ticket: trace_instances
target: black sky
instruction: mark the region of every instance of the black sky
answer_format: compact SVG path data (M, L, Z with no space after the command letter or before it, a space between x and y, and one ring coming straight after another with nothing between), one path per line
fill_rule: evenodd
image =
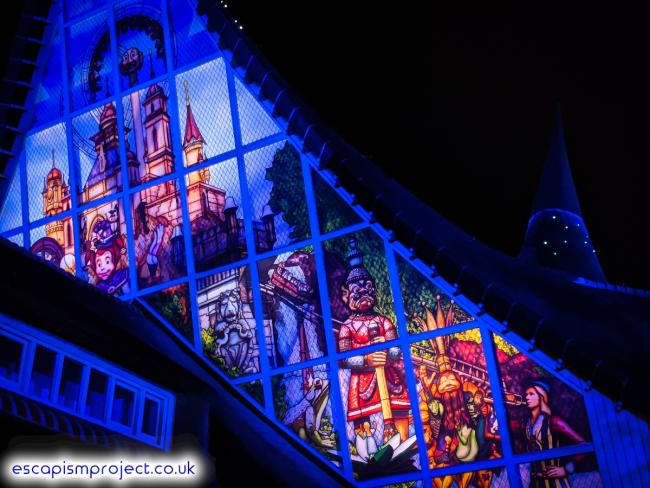
M516 6L480 7L461 2L367 2L347 0L273 1L228 0L228 9L289 84L337 132L439 212L486 243L509 254L519 253L550 136L554 102L561 101L569 156L585 220L609 281L650 289L650 265L646 235L648 205L646 167L650 158L650 77L647 73L650 31L640 9L628 10L619 3L603 6L570 2L518 2ZM6 57L16 21L6 14L2 28L2 59Z
M509 254L519 253L550 136L554 102L561 102L570 162L587 225L609 281L650 289L650 262L645 235L647 202L645 168L650 158L650 78L646 72L650 32L643 14L610 4L602 9L592 4L566 6L567 2L518 2L527 6L478 7L460 2L357 2L337 0L306 2L228 0L228 9L288 83L332 128L442 214L488 244Z

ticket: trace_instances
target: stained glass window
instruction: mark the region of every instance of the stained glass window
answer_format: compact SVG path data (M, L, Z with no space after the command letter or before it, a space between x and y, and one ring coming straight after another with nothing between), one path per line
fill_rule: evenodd
M550 479L573 486L601 486L583 394L538 355L522 353L520 338L498 336L493 322L477 313L476 307L441 278L431 278L424 265L387 237L386 230L349 204L350 196L335 185L332 173L320 170L311 154L303 154L248 83L218 49L218 37L195 12L195 0L87 1L65 3L64 15L58 17L33 106L24 145L3 188L0 235L26 248L41 259L123 300L135 299L195 353L195 358L237 387L246 403L350 480L372 486L492 487L543 486ZM106 377L92 370L85 413L98 418L112 405L114 428L136 427L133 392L124 384L109 389ZM144 435L157 437L156 398L147 397L141 428ZM33 387L48 394L48 377L35 375ZM75 393L74 367L64 388ZM39 361L44 364L51 358L42 350Z

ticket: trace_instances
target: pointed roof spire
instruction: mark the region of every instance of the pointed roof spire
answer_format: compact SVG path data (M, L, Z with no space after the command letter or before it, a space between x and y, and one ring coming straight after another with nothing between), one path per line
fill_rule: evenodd
M603 282L606 280L584 222L570 169L564 138L559 103L555 111L555 124L550 146L548 151L540 186L533 207L520 257L524 261L566 272L573 275Z
M581 215L578 199L570 169L566 147L559 103L557 103L555 109L555 123L550 146L548 151L540 186L533 207L533 212L551 208L557 208Z
M190 103L188 88L188 84L187 80L184 80L184 85L186 105L186 124L184 140L184 146L191 143L191 142L198 141L205 143L201 133L197 125L193 115Z

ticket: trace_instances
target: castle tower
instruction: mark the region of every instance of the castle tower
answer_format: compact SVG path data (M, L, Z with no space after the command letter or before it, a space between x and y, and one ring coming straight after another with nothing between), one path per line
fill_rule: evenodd
M142 176L143 182L168 174L173 171L173 155L170 131L169 115L167 109L167 98L159 84L154 84L147 90L143 104L143 110L145 114L144 125L145 153L144 160L146 168L146 174Z
M605 277L586 228L581 212L569 165L563 132L560 111L558 106L556 113L554 132L548 153L540 186L533 208L520 258L527 262L567 272L573 275L597 281L606 282Z
M54 151L52 149L52 167L46 177L44 188L42 192L44 205L43 207L45 216L52 216L70 209L71 204L70 199L69 185L64 182L64 178L62 172L56 167ZM70 217L64 219L53 221L45 225L46 236L53 239L61 246L62 250L66 253L73 248L72 223Z
M187 79L184 83L186 106L186 124L183 142L183 149L188 167L205 160L203 148L205 142L199 129L193 114L190 103ZM211 177L207 168L190 174L189 185L200 182L207 183Z

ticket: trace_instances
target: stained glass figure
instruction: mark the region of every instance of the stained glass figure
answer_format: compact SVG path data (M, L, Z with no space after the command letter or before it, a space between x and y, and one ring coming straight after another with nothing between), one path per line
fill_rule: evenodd
M31 243L30 252L55 267L59 267L66 272L72 275L76 275L76 267L73 224L72 217L67 217L63 219L51 221L44 226L38 227L30 231L30 241Z
M197 296L201 337L204 354L231 378L235 378L260 372L260 352L253 306L253 295L248 268L243 266L219 272L197 280Z
M333 188L316 172L313 171L313 186L318 216L320 231L323 234L329 233L354 224L360 223L361 219Z
M73 25L67 29L67 57L69 70L72 107L75 111L115 94L113 75L113 64L111 60L111 45L110 32L107 20L107 12L104 11Z
M31 135L26 138L25 146L29 212L29 218L32 222L46 217L50 217L69 210L71 206L68 155L64 122Z
M170 125L170 116L168 103L169 91L169 81L162 81L139 91L133 92L123 98L124 129L126 136L126 153L129 178L129 184L133 186L151 181L174 171L175 160Z
M184 163L188 167L208 159L222 154L235 148L230 101L225 64L223 59L219 58L194 68L176 76L176 86L179 120L179 127L181 134Z
M166 57L160 0L130 0L118 3L115 7L115 28L117 36L117 43L119 63L120 82L122 89L128 89L155 78L166 72Z
M191 302L187 283L181 283L181 284L169 287L157 292L152 293L144 296L144 300L155 310L173 327L192 344L194 341L192 323Z
M402 351L398 346L366 354L349 356L342 360L339 372L339 380L346 423L346 434L349 445L355 478L360 480L412 471L419 469L418 451L409 394L406 383ZM369 327L371 337L379 337L379 326Z
M310 236L310 227L306 201L300 154L289 142L282 142L248 153L245 157L247 181L251 198L251 204L253 215L253 228L257 253L264 252L306 239Z
M325 364L321 364L310 367L296 370L272 377L273 406L276 418L295 435L310 445L337 466L341 466L341 455L339 451L337 440L337 433L334 429L334 425L330 397L330 390L329 367Z
M391 289L388 273L383 242L371 229L324 241L325 260L333 327L338 350L343 351L364 347L379 341L390 341L398 337ZM378 326L377 336L371 338L369 330Z
M267 337L271 365L274 367L298 363L321 357L325 354L326 350L318 288L314 250L310 246L299 250L284 253L264 260L258 263L261 290L263 298L264 326L272 331Z
M410 334L416 334L430 330L429 325L422 314L424 305L433 312L433 321L428 321L437 329L473 320L473 317L463 310L455 301L445 294L427 278L410 264L407 260L396 254L397 265L404 308L407 319L407 328Z
M604 483L599 473L596 457L593 453L585 453L572 456L549 458L529 463L519 464L519 470L522 486L526 488L604 488Z
M130 292L129 273L129 265L126 234L126 224L124 218L124 214L119 201L111 201L97 207L83 211L79 217L79 224L81 244L82 268L88 282L111 295L121 295Z
M239 182L237 160L233 158L188 174L186 178L188 206L192 232L192 243L196 270L201 271L244 259L247 255L247 251Z
M493 335L502 384L513 448L516 453L536 452L586 442L591 439L589 424L582 395L548 372L497 334Z
M479 329L472 329L411 344L411 355L418 384L420 417L422 421L430 468L440 468L482 460L495 459L502 456L498 423L493 404L493 393L490 383ZM434 313L425 305L422 314L431 329L436 331ZM454 476L448 476L448 481L454 480ZM485 473L479 472L480 478Z
M502 467L494 468L462 473L449 476L439 477L433 478L433 488L509 488L509 484L506 470Z
M122 171L119 152L119 140L116 111L114 103L108 103L73 119L72 124L73 155L76 168L78 196L80 205L105 196L121 191L122 187Z
M185 244L179 193L176 179L167 181L141 190L131 196L135 254L139 288L144 288L183 276L186 272L186 265Z

